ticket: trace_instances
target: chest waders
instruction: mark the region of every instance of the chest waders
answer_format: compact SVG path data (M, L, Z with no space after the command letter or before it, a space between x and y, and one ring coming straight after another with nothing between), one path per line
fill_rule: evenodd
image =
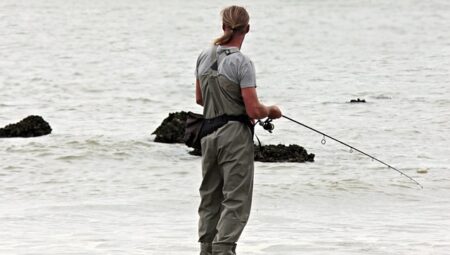
M217 71L219 65L216 52L217 47L212 47L212 53L211 68L204 74L200 78L201 91L204 104L203 116L211 122L205 125L214 126L213 131L201 139L202 161L202 174L203 178L200 188L201 201L199 208L199 242L201 242L201 255L234 255L237 242L248 220L251 207L253 185L254 159L253 132L245 122L238 119L231 119L222 116L243 116L248 120L239 84L234 83ZM229 49L223 52L227 55L235 53L238 49Z

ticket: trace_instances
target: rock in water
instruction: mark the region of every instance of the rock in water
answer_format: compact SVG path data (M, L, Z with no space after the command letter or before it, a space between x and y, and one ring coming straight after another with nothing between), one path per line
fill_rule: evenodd
M169 116L165 119L164 119L162 123L152 134L155 134L156 136L154 140L155 142L168 143L184 143L184 139L185 125L187 117L187 112L181 111L182 112L169 113Z
M254 160L262 162L295 162L299 163L310 162L314 162L315 154L308 154L306 150L302 147L298 145L292 145L286 146L281 144L275 145L263 145L260 147L255 144L254 147ZM201 151L196 149L193 150L188 153L195 156L201 156Z
M366 101L367 100L358 98L356 99L352 99L351 98L350 103L366 103Z
M298 145L291 145L287 146L280 144L276 145L266 145L261 147L261 149L257 146L255 146L255 161L268 162L313 162L315 155L313 154L308 154L306 150L302 147Z
M35 137L50 134L52 130L49 124L40 116L36 116L32 115L27 117L19 122L14 124L10 124L4 127L5 128L0 128L0 138L21 137Z

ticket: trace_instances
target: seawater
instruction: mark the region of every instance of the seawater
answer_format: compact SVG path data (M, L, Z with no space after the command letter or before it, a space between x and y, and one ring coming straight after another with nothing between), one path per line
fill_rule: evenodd
M410 175L423 185L424 190L396 172L330 140L322 146L321 136L286 120L276 120L273 135L258 128L257 133L264 144L300 144L317 157L315 163L256 163L254 200L251 217L238 245L238 254L449 254L450 248L450 136L450 3L444 0L371 1L367 0L317 1L270 0L252 1L170 1L119 0L111 1L1 0L0 8L0 126L15 122L30 114L42 115L53 127L52 135L37 138L0 139L0 254L197 254L197 208L199 201L198 189L201 178L199 158L189 155L185 146L154 143L151 133L170 112L184 110L201 111L194 101L194 69L196 57L221 31L219 12L225 5L238 4L246 6L251 14L251 29L241 50L254 61L257 72L258 93L262 102L279 104L285 114L376 156ZM367 104L348 104L349 99L364 98Z

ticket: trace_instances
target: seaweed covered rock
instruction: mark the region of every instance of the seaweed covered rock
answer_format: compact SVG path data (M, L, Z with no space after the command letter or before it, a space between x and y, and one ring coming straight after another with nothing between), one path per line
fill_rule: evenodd
M313 162L315 155L311 153L312 154L307 153L306 149L300 146L295 144L287 146L280 144L276 145L265 145L260 148L257 146L255 146L255 161L268 162Z
M187 112L181 111L182 112L169 113L169 116L165 119L164 119L162 123L152 134L155 134L156 136L154 140L155 142L168 143L184 143L183 139L184 137L185 125L187 117Z
M299 163L310 162L314 162L315 154L310 154L302 147L298 145L291 145L287 146L280 144L276 145L261 145L263 146L254 145L254 160L262 162L295 162ZM201 156L201 151L196 149L189 152L189 154L197 156Z
M10 124L4 127L5 128L0 128L0 138L21 137L35 137L50 134L52 130L49 124L40 116L31 115L25 118L19 122L14 124Z

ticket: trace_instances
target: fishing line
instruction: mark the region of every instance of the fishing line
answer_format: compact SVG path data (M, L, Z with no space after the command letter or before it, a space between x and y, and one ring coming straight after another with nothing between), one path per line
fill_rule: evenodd
M421 188L423 189L423 186L418 182L411 177L406 174L398 169L380 160L375 157L356 148L348 144L330 136L318 130L308 126L300 122L288 117L284 115L282 115L282 117L293 122L309 129L322 135L323 137L321 141L321 142L324 146L326 143L326 139L324 138L329 138L350 148L350 152L356 151L372 159L372 161L374 160L388 167L389 168L394 170L406 177L415 183Z

